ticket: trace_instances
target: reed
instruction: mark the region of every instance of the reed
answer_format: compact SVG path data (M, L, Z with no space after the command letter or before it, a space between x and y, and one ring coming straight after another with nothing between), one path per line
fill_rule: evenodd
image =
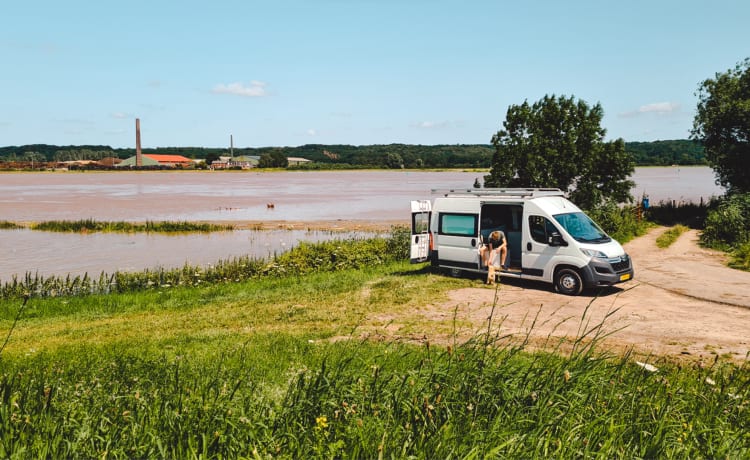
M11 221L4 220L0 220L0 229L6 230L5 229L11 230L14 229L19 229L24 228L23 226Z
M229 224L223 225L207 223L183 221L147 221L143 223L134 223L122 221L107 222L90 219L83 219L72 221L65 220L57 221L46 221L33 224L29 227L34 230L57 232L118 232L129 233L142 232L165 233L208 232L227 231L234 230L234 226Z

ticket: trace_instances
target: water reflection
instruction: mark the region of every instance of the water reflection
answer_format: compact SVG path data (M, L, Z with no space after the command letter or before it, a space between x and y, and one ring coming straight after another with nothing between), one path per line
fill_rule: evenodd
M366 232L336 232L297 230L275 230L263 231L241 230L203 234L197 233L174 235L139 233L126 234L118 233L55 233L21 229L17 230L0 230L0 249L3 255L0 265L0 281L9 281L15 273L21 277L27 272L48 276L83 275L98 276L101 272L112 273L116 271L138 271L161 266L167 268L180 267L187 263L192 265L203 266L225 259L247 255L259 258L267 258L296 246L303 241L348 240L373 236Z

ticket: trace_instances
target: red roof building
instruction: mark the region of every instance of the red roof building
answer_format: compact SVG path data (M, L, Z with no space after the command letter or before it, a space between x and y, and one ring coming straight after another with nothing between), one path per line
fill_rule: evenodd
M183 156L179 155L148 154L143 154L144 157L147 157L155 161L160 165L169 166L189 166L193 164L193 160Z

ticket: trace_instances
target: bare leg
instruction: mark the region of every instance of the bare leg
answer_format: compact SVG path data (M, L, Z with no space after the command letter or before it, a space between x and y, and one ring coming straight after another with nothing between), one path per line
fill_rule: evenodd
M490 252L487 246L482 246L480 249L480 256L482 267L487 267L488 265Z

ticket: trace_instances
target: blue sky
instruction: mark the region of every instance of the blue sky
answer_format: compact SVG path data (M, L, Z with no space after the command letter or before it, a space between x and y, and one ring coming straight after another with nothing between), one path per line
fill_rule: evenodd
M314 143L364 145L398 143L421 144L486 144L501 126L509 105L538 101L546 94L564 95L603 105L607 138L640 141L688 138L701 81L727 70L750 55L750 2L744 0L684 1L498 1L406 0L142 1L26 1L3 2L0 37L0 146L42 143L63 145L102 144L118 148L135 146L135 118L140 118L143 147L185 146L226 147L232 134L235 147L290 146Z

